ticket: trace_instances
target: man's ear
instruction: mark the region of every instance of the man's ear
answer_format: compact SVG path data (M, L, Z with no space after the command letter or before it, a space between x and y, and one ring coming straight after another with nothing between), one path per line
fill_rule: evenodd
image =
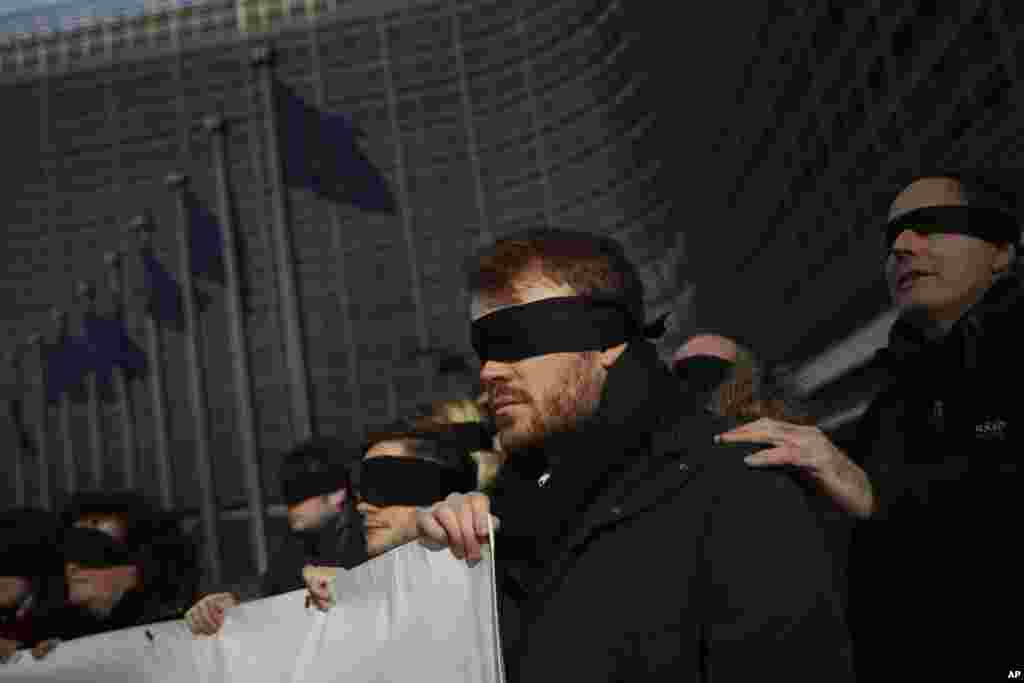
M628 342L623 343L600 352L599 355L599 360L602 366L606 369L610 368L618 359L628 346Z

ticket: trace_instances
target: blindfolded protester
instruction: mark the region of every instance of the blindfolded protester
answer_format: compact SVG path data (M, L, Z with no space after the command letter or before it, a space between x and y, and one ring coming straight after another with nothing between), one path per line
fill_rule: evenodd
M198 549L174 519L166 518L136 525L129 522L130 530L123 540L97 528L78 526L64 530L62 549L68 605L61 617L60 636L64 640L167 620L180 618L194 597L199 575ZM144 536L139 528L147 529Z
M187 611L185 621L194 635L201 636L215 635L222 628L226 611L242 602L301 589L304 585L303 568L309 562L317 558L336 566L351 568L367 560L365 538L353 496L353 466L362 454L359 446L344 440L328 437L315 437L302 443L286 454L279 471L282 493L287 509L289 533L272 555L268 570L263 576L249 579L242 586L207 594Z
M754 448L714 443L714 436L734 424L698 407L659 359L651 340L664 331L663 320L644 325L643 285L615 240L584 233L547 228L517 233L481 250L470 267L471 339L482 365L480 375L506 460L491 493L457 493L417 514L419 536L426 545L449 547L455 556L476 562L487 539L488 517L497 530L501 630L508 680L693 680L702 675L714 679L853 680L850 644L824 538L801 485L785 472L750 468L742 461Z
M479 482L479 464L471 455L490 446L492 433L478 421L453 424L421 421L417 424L404 422L370 430L364 458L358 471L358 510L362 518L365 531L367 555L373 558L418 538L417 509L445 499L451 493L476 490ZM309 593L309 602L323 611L337 603L337 596L331 592L337 568L318 564L305 566L303 573Z
M1021 486L1021 408L1011 392L1024 378L1016 360L1021 344L1020 322L1024 313L1024 293L1018 273L1020 234L1016 193L1024 177L1019 171L941 171L914 179L891 202L884 228L885 275L892 301L899 313L886 345L873 360L885 375L885 383L860 422L851 451L869 475L874 497L869 518L857 526L851 553L851 619L855 629L859 673L864 681L907 674L979 679L1024 666L1019 629L1006 625L1004 616L1024 608L1024 595L1013 563L1006 560L1005 551L1020 511L1018 499Z

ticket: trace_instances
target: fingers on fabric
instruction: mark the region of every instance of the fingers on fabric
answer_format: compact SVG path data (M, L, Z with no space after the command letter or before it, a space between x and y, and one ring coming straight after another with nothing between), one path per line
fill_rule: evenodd
M320 611L327 611L330 607L332 603L328 581L325 579L320 579L314 582L311 588L312 602Z
M439 550L448 547L448 541L446 533L443 527L436 518L437 507L441 504L436 504L430 507L417 509L417 531L420 543L432 550Z
M753 467L764 466L799 465L799 458L794 457L794 451L788 448L782 447L761 450L744 458L744 462Z
M32 655L34 659L39 660L45 657L56 648L60 641L55 639L51 640L47 640L37 643L32 650Z
M475 493L468 496L474 517L474 522L476 535L483 542L487 542L489 538L488 521L490 509L490 499L484 494ZM491 517L495 530L497 529L497 518Z
M17 650L19 645L20 644L16 641L4 639L0 639L0 662L6 662L9 658L13 657Z
M226 608L235 606L239 603L233 594L225 593L206 596L200 600L186 615L186 620L193 634L212 635L218 632L223 625L224 619L224 612Z
M753 422L742 425L720 434L715 437L715 442L727 442L778 443L805 428L800 426L767 418L762 418Z
M465 547L465 557L468 561L473 562L477 561L481 558L480 547L481 544L477 534L477 514L471 502L462 508L459 515L460 529L463 539Z
M480 559L480 545L488 540L487 519L489 515L490 502L486 495L478 493L462 494L455 493L448 496L445 500L418 512L417 517L421 544L434 550L448 546L456 558L474 562ZM497 527L497 520L492 517L493 522Z
M312 565L306 565L302 572L303 578L308 592L306 598L306 608L312 605L322 611L327 611L334 603L334 599L331 593L331 584L338 571L334 568L320 567Z
M465 541L463 537L460 516L460 506L455 494L451 494L443 503L438 505L434 513L434 518L443 528L449 546L455 558L462 559L465 555Z

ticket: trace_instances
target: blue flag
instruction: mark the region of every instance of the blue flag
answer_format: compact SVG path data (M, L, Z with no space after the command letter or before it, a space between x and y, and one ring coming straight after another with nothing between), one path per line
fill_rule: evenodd
M224 259L225 241L222 226L218 219L191 190L186 190L186 204L189 218L191 267L194 276L223 285L226 285L226 271ZM235 231L235 261L243 305L246 311L251 311L249 280L244 257L245 250L241 231ZM201 308L205 308L210 302L209 298L197 291L197 299Z
M46 370L46 390L47 400L52 402L59 400L61 395L66 393L74 400L82 400L82 381L90 366L89 350L87 346L83 345L80 338L68 334L63 340L54 345L48 345L45 352Z
M148 302L147 310L154 320L164 323L179 331L184 330L184 318L180 287L174 277L169 273L155 256L150 246L142 248L142 257L145 275Z
M346 203L367 211L394 213L398 206L384 175L363 155L356 138L361 134L344 115L322 112L307 104L286 85L278 81L276 88L286 181L289 185L308 188L321 197L342 203Z
M189 217L191 269L194 275L223 285L225 281L224 252L223 237L221 227L217 219L191 190L186 190L185 198Z
M115 367L121 367L129 378L142 373L146 367L146 355L129 335L121 320L112 318L102 317L88 311L83 318L83 342L89 349L89 369L96 372L98 386L106 392L112 385L112 372Z

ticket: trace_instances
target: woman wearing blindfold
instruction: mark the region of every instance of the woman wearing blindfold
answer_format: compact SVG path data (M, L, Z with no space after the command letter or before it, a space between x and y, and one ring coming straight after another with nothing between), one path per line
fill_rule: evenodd
M451 494L475 490L478 485L478 463L471 454L487 449L491 445L492 436L485 426L478 422L447 424L429 420L419 420L412 424L400 423L371 431L367 440L365 455L359 468L356 489L357 509L363 519L368 556L374 557L417 539L417 508L430 506ZM331 567L309 565L303 572L310 593L309 600L320 610L328 609L337 598L331 595L332 580L337 570Z

